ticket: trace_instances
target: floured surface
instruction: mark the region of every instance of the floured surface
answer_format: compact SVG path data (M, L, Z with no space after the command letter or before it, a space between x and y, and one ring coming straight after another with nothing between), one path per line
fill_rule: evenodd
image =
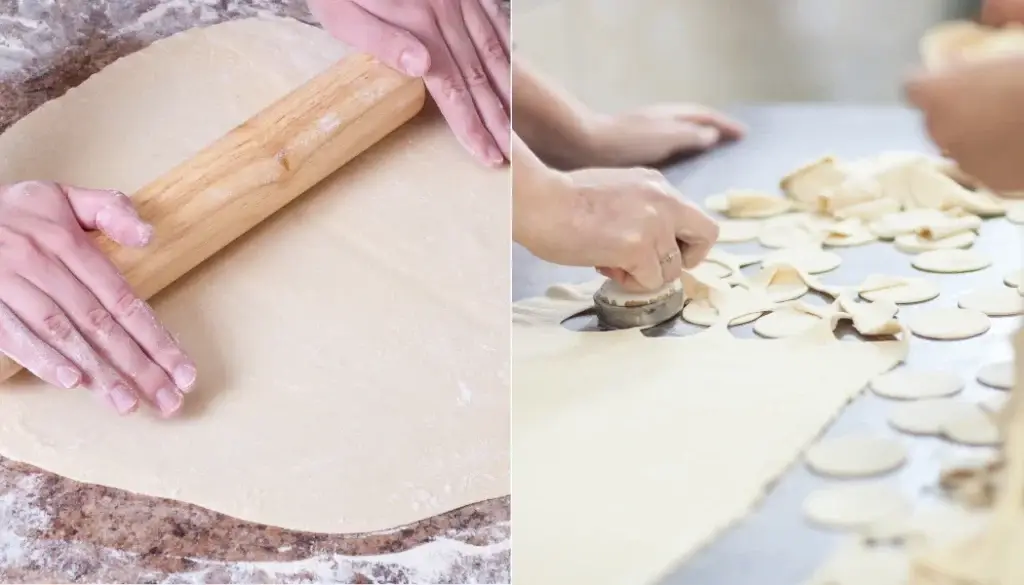
M0 428L0 452L77 479L193 502L250 520L308 530L341 532L379 529L430 516L470 502L508 493L507 410L507 173L479 170L461 151L437 116L418 119L161 295L155 306L199 363L202 378L184 420L163 423L145 415L116 420L84 393L66 394L18 377L15 392L0 394L0 405L17 423ZM177 163L337 59L344 52L324 32L296 23L242 21L223 26L211 42L207 31L176 37L120 62L64 98L32 115L0 139L4 180L44 176L76 183L133 190ZM455 258L460 270L433 275L422 269L440 258Z
M657 578L748 512L763 495L766 486L784 472L845 403L857 394L871 377L893 367L901 358L906 347L897 342L837 342L828 319L806 334L782 340L734 339L720 324L694 336L647 338L637 331L572 332L557 324L587 304L587 297L597 284L555 288L556 298L529 299L516 304L513 331L514 364L512 402L514 521L518 537L513 572L525 582L647 583ZM834 384L820 384L825 371Z

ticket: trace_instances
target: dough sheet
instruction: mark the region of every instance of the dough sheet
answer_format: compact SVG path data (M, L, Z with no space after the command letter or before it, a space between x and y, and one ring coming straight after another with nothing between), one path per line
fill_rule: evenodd
M144 410L122 419L86 392L50 388L26 375L15 377L0 393L0 454L74 479L197 504L243 519L293 529L339 533L386 529L508 493L509 219L509 173L482 169L464 153L438 114L431 111L421 115L159 295L153 306L198 363L199 379L180 419L162 421ZM83 186L120 189L131 194L341 58L347 51L320 29L285 19L248 19L183 32L114 63L61 98L44 105L0 136L0 182L47 178Z

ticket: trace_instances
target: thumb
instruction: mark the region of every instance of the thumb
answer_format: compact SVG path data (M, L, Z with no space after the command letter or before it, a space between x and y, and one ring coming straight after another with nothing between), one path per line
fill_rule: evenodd
M63 187L73 211L81 226L87 230L98 230L120 245L132 247L142 247L148 244L152 237L153 227L141 219L132 204L130 198L118 191L110 190L86 189L66 186Z
M309 0L308 4L312 14L331 35L361 51L367 52L387 65L412 77L421 77L427 73L430 67L430 56L425 46L412 34L379 18L351 0Z

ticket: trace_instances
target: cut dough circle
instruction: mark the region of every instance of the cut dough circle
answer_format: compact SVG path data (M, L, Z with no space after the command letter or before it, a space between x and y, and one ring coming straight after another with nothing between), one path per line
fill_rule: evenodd
M1010 207L1006 213L1006 217L1011 223L1018 224L1024 224L1024 205L1017 204Z
M977 236L975 232L965 231L943 238L935 240L922 237L916 233L906 234L897 236L894 241L894 246L903 253L916 254L928 251L961 248L967 248L974 244Z
M898 403L893 406L888 415L888 421L891 426L902 432L915 435L938 435L942 433L942 425L951 418L961 415L967 410L975 407L971 403L949 398L939 398L918 401Z
M791 308L780 308L765 315L756 321L753 329L756 334L769 338L782 338L800 334L813 327L821 321L821 317Z
M980 406L972 405L972 407L959 414L944 421L941 428L942 435L951 441L965 445L980 446L994 446L1001 443L999 428L992 414L983 410Z
M896 521L910 514L911 508L910 503L898 487L888 482L870 481L838 485L817 490L808 495L803 504L803 511L806 518L815 524L830 528L847 529L864 528L884 522Z
M941 249L922 253L914 257L911 265L921 271L937 273L963 273L981 270L990 266L992 262L990 258L978 251L974 250L950 249Z
M876 377L870 381L870 387L875 394L887 398L902 400L911 400L946 397L954 395L962 391L965 385L963 379L953 372L937 370L918 370L905 367L901 367Z
M842 259L838 254L813 247L802 247L800 248L790 248L777 251L766 256L762 263L765 267L774 264L787 264L810 274L818 274L828 272L840 266Z
M983 334L989 330L991 322L988 316L980 311L967 309L942 307L924 310L908 317L905 323L912 333L921 337L937 340L959 340L966 339Z
M1009 390L1013 387L1015 378L1014 365L1013 361L1005 361L991 363L984 366L977 372L977 379L980 383L990 387L1002 390Z
M958 302L960 308L979 311L991 317L1021 315L1024 311L1024 300L1016 290L1002 286L974 290L961 297Z
M1017 288L1021 285L1024 275L1024 270L1016 270L1007 274L1004 278L1004 284L1009 287Z
M710 327L719 321L719 312L707 299L701 299L688 302L684 307L681 314L683 320L695 325ZM735 326L746 324L756 320L763 314L759 312L740 316L733 319L728 325Z
M905 283L897 286L876 290L859 292L862 298L869 301L888 301L897 304L912 304L926 302L938 297L940 293L939 287L934 283L924 278L916 277L907 277Z
M718 221L719 231L718 242L725 243L736 243L749 241L757 239L762 227L762 222L758 220L732 219L724 219Z
M822 475L841 478L857 478L874 476L890 472L902 466L906 460L906 450L900 442L894 439L867 435L850 435L836 438L827 438L810 447L805 454L805 462L810 469Z
M777 303L788 302L799 298L808 293L810 289L803 281L798 282L788 282L777 284L771 284L764 290L771 300Z

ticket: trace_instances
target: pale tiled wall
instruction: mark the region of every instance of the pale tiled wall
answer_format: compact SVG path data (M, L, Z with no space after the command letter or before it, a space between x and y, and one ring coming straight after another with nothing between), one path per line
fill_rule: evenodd
M616 109L657 100L683 99L713 103L748 101L840 100L862 102L893 102L900 99L900 79L917 64L917 40L926 28L943 20L973 15L978 2L947 0L512 0L513 28L517 51L560 80L584 100L603 109Z

